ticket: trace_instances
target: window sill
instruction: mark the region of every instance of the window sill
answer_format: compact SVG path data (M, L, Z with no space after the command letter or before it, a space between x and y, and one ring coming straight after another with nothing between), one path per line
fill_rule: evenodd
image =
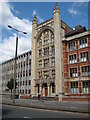
M79 62L74 62L76 63L68 63L71 64L77 64Z
M77 49L81 49L88 48L88 46L84 46L86 47L79 48Z

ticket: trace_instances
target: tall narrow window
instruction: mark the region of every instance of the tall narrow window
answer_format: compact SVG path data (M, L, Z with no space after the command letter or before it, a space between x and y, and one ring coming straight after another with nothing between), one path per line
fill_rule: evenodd
M70 77L77 77L78 76L77 69L78 68L70 68Z
M87 39L88 38L83 38L79 40L79 48L83 48L88 46Z

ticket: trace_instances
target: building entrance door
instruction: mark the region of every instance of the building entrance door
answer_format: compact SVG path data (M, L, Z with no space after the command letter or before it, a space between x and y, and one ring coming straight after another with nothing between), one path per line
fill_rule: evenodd
M45 89L45 97L47 97L48 93L48 91L46 87Z

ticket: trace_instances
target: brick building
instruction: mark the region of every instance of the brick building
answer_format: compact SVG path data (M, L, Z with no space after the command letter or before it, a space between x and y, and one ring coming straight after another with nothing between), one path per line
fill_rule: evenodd
M84 95L89 95L90 89L90 31L87 31L86 28L79 25L77 26L76 26L74 31L70 32L65 34L65 36L62 41L63 43L63 48L64 64L64 77L65 89L65 93L69 95L81 95L86 96Z

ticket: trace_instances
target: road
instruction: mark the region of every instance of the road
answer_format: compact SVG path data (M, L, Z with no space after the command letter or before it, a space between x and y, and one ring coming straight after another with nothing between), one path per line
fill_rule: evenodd
M80 113L69 112L55 111L50 110L40 109L31 108L23 107L15 106L3 105L2 108L2 114L3 118L30 118L28 119L33 118L88 118L88 114Z

